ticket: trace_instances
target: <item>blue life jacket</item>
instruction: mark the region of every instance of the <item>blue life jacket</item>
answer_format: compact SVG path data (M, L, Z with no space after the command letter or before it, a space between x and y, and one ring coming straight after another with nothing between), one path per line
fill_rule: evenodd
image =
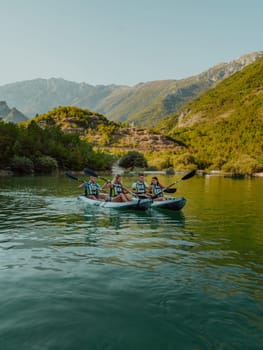
M96 183L89 181L84 185L85 193L85 195L89 196L90 195L94 195L97 199L99 195L99 191L100 185Z

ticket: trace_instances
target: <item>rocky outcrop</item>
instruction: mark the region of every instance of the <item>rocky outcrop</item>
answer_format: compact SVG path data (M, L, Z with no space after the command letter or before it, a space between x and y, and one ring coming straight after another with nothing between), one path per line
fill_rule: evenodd
M183 148L173 140L161 134L155 133L148 129L131 127L129 128L119 128L115 134L115 142L113 141L110 146L104 148L110 151L112 149L117 149L121 151L132 150L136 150L144 152L151 151L177 150Z

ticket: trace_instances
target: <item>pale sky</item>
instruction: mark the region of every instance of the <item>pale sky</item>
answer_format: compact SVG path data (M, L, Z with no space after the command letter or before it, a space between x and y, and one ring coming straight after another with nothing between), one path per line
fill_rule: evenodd
M263 0L257 0L54 0L0 0L0 85L26 80L55 77L77 82L84 82L94 85L102 84L107 85L112 84L133 86L141 82L168 79L182 79L199 73L219 63L231 61L245 54L263 50Z

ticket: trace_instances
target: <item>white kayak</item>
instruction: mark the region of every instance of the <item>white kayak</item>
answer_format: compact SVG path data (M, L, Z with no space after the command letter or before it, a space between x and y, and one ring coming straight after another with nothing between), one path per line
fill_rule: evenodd
M156 209L165 209L176 210L174 211L180 210L184 207L186 203L186 199L183 197L166 197L166 200L158 201L153 201L151 205L151 208Z
M82 195L78 197L78 199L85 203L89 205L101 207L106 208L120 209L131 210L146 210L151 207L152 201L152 200L147 198L145 199L133 198L132 200L125 202L116 202L101 200L97 200L91 199L85 196L86 195Z

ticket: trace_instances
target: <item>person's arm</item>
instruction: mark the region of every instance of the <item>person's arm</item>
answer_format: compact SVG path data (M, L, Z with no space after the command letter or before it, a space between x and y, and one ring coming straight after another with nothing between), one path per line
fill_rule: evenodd
M145 189L145 193L146 197L147 197L151 198L152 196L152 187L147 184L149 183L145 182L144 183Z
M132 192L135 193L137 192L136 183L137 182L134 182L131 189Z
M84 185L88 182L84 181L77 187L81 188L85 186Z
M125 194L129 194L128 193L132 194L136 191L130 190L124 186L122 184L123 193Z
M147 187L146 188L146 192L150 194L152 194L152 186L151 185Z
M124 186L122 184L122 187L123 193L127 193L132 192Z
M106 187L106 189L114 187L113 186L111 182L111 181L108 180L105 184L104 182L104 184L101 188L101 190L104 190Z

